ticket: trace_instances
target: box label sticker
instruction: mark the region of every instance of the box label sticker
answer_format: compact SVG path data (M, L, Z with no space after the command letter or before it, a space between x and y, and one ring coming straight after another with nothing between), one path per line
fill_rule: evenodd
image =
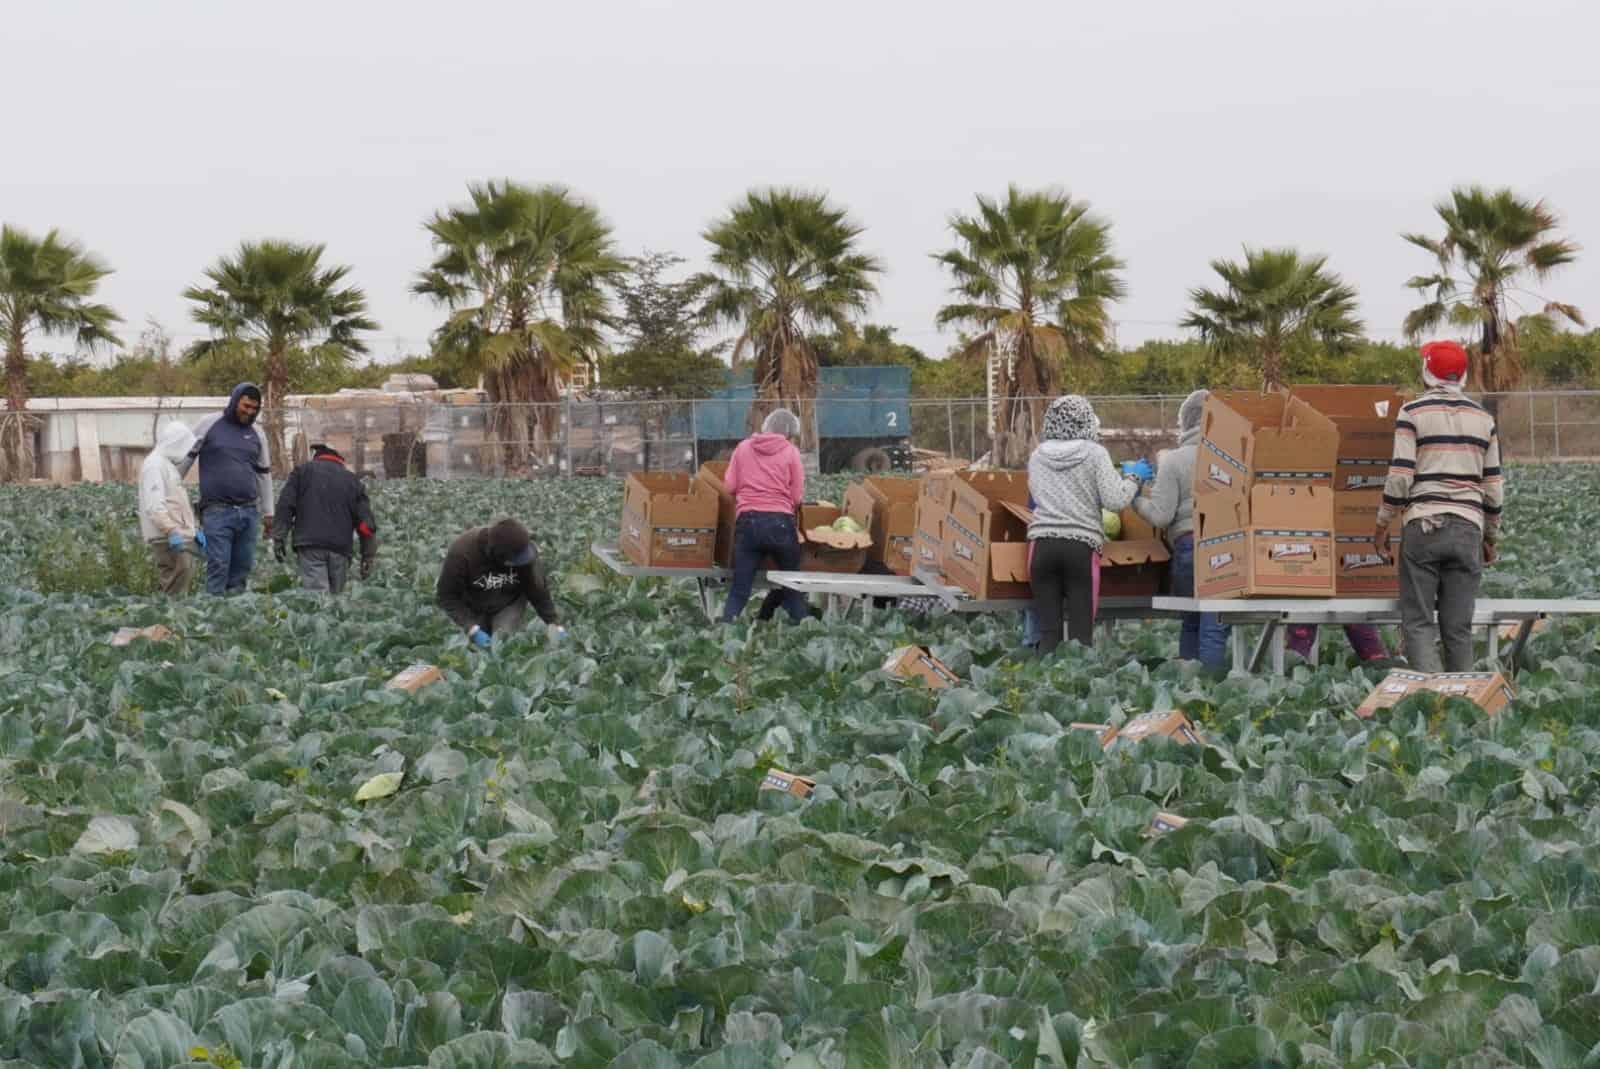
M1314 559L1314 551L1311 543L1301 542L1293 542L1289 543L1278 543L1272 546L1269 552L1269 558L1273 560Z
M1220 570L1232 564L1236 559L1233 553L1229 552L1212 555L1209 559L1209 565L1212 570Z

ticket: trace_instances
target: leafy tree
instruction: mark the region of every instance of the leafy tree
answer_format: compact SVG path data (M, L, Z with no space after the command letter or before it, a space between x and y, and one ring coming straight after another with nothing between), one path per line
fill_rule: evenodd
M753 376L757 400L750 408L750 427L753 431L774 407L789 406L801 419L807 449L815 449L813 412L818 366L814 335L825 327L843 334L852 317L864 313L877 290L873 278L883 270L879 260L857 250L862 228L820 193L782 188L750 192L703 235L712 247L713 271L696 278L706 291L705 314L710 322L730 324L741 330L732 354L735 368L748 352L754 359Z
M1407 315L1403 328L1413 340L1445 323L1478 330L1476 387L1492 394L1517 388L1523 373L1519 342L1519 321L1547 329L1559 318L1584 326L1582 311L1573 305L1537 297L1522 288L1526 275L1543 284L1553 271L1576 260L1578 245L1555 235L1559 224L1554 212L1543 203L1520 198L1510 189L1489 190L1475 186L1458 188L1434 207L1446 231L1437 239L1420 234L1403 234L1404 240L1430 253L1436 260L1436 272L1411 278L1406 285L1425 296L1426 302ZM1543 306L1530 314L1520 307L1519 297L1531 297Z
M909 344L895 340L896 328L887 325L867 323L858 328L849 323L843 332L822 335L814 339L819 366L884 366L893 365L915 367L927 362L928 358L921 350Z
M680 256L657 252L630 259L628 272L613 284L622 307L618 325L624 349L604 362L600 381L607 387L636 391L659 397L683 398L704 397L726 383L727 367L717 355L724 346L705 347L701 344L706 325L699 313L705 287L702 279L671 281L664 276L685 262Z
M979 330L968 352L972 355L1000 354L1004 361L996 413L997 455L1008 465L1022 462L1037 435L1046 399L1055 392L1064 360L1086 361L1101 352L1110 338L1109 305L1127 292L1120 273L1125 264L1112 253L1110 223L1091 214L1088 204L1056 190L1024 191L1012 185L1003 201L978 195L976 214L953 216L950 225L958 246L935 256L952 276L952 291L959 299L939 309L938 324L962 324Z
M0 227L0 336L4 337L7 414L0 422L0 479L26 477L33 472L32 440L25 410L28 394L28 338L33 334L73 338L79 347L120 342L111 329L121 319L109 306L91 301L102 280L111 273L110 267L52 229L41 239L19 228L7 225Z
M596 361L603 348L601 329L614 325L607 288L621 277L627 265L617 254L610 227L595 209L561 186L530 187L506 180L469 185L468 201L437 213L426 225L437 256L412 287L451 312L434 336L436 352L481 375L492 404L556 402L560 395L560 376L582 361ZM500 409L494 428L514 469L522 467L536 445L546 450L554 443L558 416L552 405L533 410Z
M324 245L268 240L242 243L234 253L224 256L205 272L209 285L188 287L182 295L195 304L191 317L211 330L212 337L189 348L190 361L224 360L257 358L265 388L263 401L277 466L284 467L289 460L283 433L283 405L290 390L296 352L314 351L319 358L342 366L368 350L361 334L378 329L378 324L366 315L367 299L361 288L344 284L351 268L323 265Z
M1191 309L1180 325L1197 330L1217 357L1244 357L1256 363L1265 387L1276 387L1285 383L1284 358L1290 346L1314 340L1333 353L1343 353L1361 340L1363 324L1356 314L1358 299L1355 289L1326 269L1326 256L1303 256L1293 248L1253 249L1246 247L1244 263L1219 259L1210 264L1226 285L1221 291L1198 288L1190 291Z

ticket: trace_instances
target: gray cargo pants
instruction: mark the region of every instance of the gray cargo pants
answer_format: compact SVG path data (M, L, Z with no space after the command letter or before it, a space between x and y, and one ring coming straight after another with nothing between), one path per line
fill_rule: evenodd
M1443 516L1432 531L1424 530L1421 521L1413 521L1404 527L1399 563L1400 599L1404 652L1411 669L1426 673L1471 671L1474 659L1472 620L1482 572L1483 532L1474 522L1458 516ZM1444 656L1441 663L1439 647L1442 640Z
M174 596L188 593L195 569L195 558L187 549L173 550L164 538L149 542L157 572L159 587L163 594Z
M310 548L296 551L303 589L314 591L340 593L346 584L350 561L348 557L333 550Z

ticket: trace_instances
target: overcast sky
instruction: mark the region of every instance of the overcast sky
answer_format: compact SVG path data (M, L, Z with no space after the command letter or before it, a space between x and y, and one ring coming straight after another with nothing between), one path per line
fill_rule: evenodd
M618 2L522 3L302 0L249 5L201 0L51 0L6 5L0 219L37 231L59 226L117 268L102 293L129 322L128 339L153 315L184 341L197 335L179 291L240 239L270 237L326 242L332 260L351 264L383 328L374 355L421 351L440 314L407 288L429 255L422 219L463 196L467 182L494 177L567 184L600 207L625 250L666 249L700 261L702 228L751 185L821 186L865 224L864 246L888 264L873 317L938 356L950 342L933 328L946 283L928 254L947 245L947 217L1008 184L1062 186L1111 218L1130 293L1115 309L1123 343L1176 334L1188 287L1210 283L1207 261L1250 244L1290 244L1322 253L1360 290L1371 334L1393 338L1410 303L1403 281L1429 265L1397 232L1437 229L1431 205L1455 183L1505 184L1548 200L1589 253L1548 290L1600 317L1600 64L1600 4L1575 0L1146 0L1136 3L1007 2Z

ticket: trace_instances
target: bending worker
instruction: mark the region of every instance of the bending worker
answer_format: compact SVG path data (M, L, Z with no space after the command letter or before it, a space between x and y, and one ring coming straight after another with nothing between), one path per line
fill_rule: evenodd
M453 542L446 556L436 586L436 603L462 629L475 647L488 650L496 639L523 628L530 604L557 637L565 635L548 588L542 563L525 526L507 517L490 526L468 529Z

